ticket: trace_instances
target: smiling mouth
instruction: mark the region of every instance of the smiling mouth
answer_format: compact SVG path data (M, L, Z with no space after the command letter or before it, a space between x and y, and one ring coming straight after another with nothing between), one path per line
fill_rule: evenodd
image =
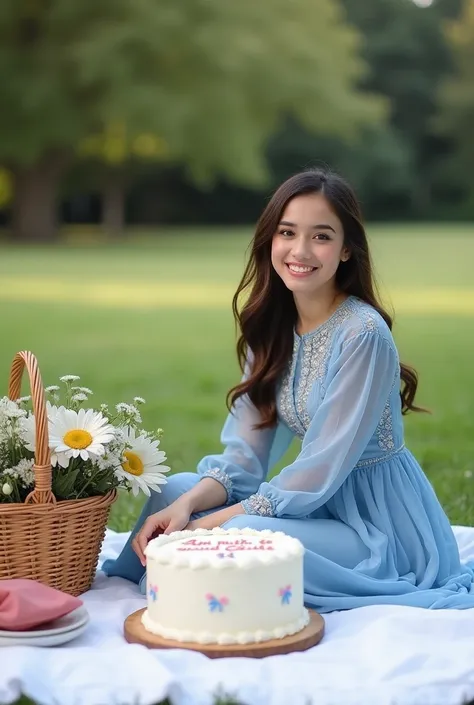
M316 267L301 265L291 264L285 263L289 270L292 272L299 274L308 274L316 270L318 268Z

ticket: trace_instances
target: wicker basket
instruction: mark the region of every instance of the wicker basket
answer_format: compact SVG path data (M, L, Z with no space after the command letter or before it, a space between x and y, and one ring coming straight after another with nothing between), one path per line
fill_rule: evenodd
M105 531L111 504L116 500L116 490L111 491L105 495L75 500L57 501L51 490L52 477L45 396L36 358L32 352L18 352L13 359L9 383L9 399L16 400L20 395L22 374L26 365L29 376L36 426L35 487L23 503L0 504L0 579L15 578L26 578L35 580L76 596L86 591L92 584Z

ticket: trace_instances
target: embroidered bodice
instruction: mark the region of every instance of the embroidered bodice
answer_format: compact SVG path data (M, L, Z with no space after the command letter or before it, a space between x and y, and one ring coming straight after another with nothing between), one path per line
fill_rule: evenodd
M325 389L324 381L326 377L328 364L337 334L346 321L355 315L359 316L361 329L365 332L376 331L378 314L351 296L336 310L335 314L315 330L302 336L295 333L292 358L277 394L277 405L280 418L299 438L303 439L310 425L312 415L308 400L312 389L318 398L322 399ZM395 449L391 405L392 392L399 378L399 372L395 370L392 387L376 430L378 446L382 451L391 451Z
M348 297L329 319L315 330L301 336L295 333L292 356L277 392L278 425L275 429L255 430L259 417L258 412L248 398L240 398L225 423L221 438L226 450L220 455L206 456L198 466L198 473L215 478L226 488L229 502L241 501L246 512L271 516L307 516L325 503L337 490L352 471L381 465L404 449L400 393L400 368L398 354L389 328L375 309L355 297ZM302 440L301 451L297 458L269 482L265 480L270 466L281 458L295 435Z

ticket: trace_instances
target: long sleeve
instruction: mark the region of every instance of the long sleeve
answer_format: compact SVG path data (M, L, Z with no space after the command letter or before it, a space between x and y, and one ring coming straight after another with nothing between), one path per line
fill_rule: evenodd
M328 370L325 395L311 421L302 443L301 451L295 461L286 467L273 480L261 484L256 494L243 502L245 513L281 517L302 518L309 515L328 501L345 481L367 447L380 421L386 403L389 398L399 363L395 348L377 332L365 332L355 336L344 344L340 353Z
M221 433L221 442L224 446L224 451L220 454L206 456L198 463L197 472L203 477L212 477L223 485L228 495L227 503L232 504L247 498L256 492L266 477L270 466L278 462L289 446L293 437L292 433L284 424L280 423L272 429L255 430L254 425L260 421L259 412L246 395L240 397L227 417Z

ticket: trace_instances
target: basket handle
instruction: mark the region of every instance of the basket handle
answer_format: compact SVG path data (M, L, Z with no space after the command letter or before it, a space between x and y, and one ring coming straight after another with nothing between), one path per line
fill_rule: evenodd
M30 351L22 351L17 353L13 359L10 373L8 397L13 401L20 397L22 377L25 365L28 373L35 421L35 432L36 438L35 461L33 467L35 482L35 487L25 499L25 503L42 504L53 504L57 502L52 490L52 476L51 455L49 447L48 424L44 390L41 376L36 358Z

